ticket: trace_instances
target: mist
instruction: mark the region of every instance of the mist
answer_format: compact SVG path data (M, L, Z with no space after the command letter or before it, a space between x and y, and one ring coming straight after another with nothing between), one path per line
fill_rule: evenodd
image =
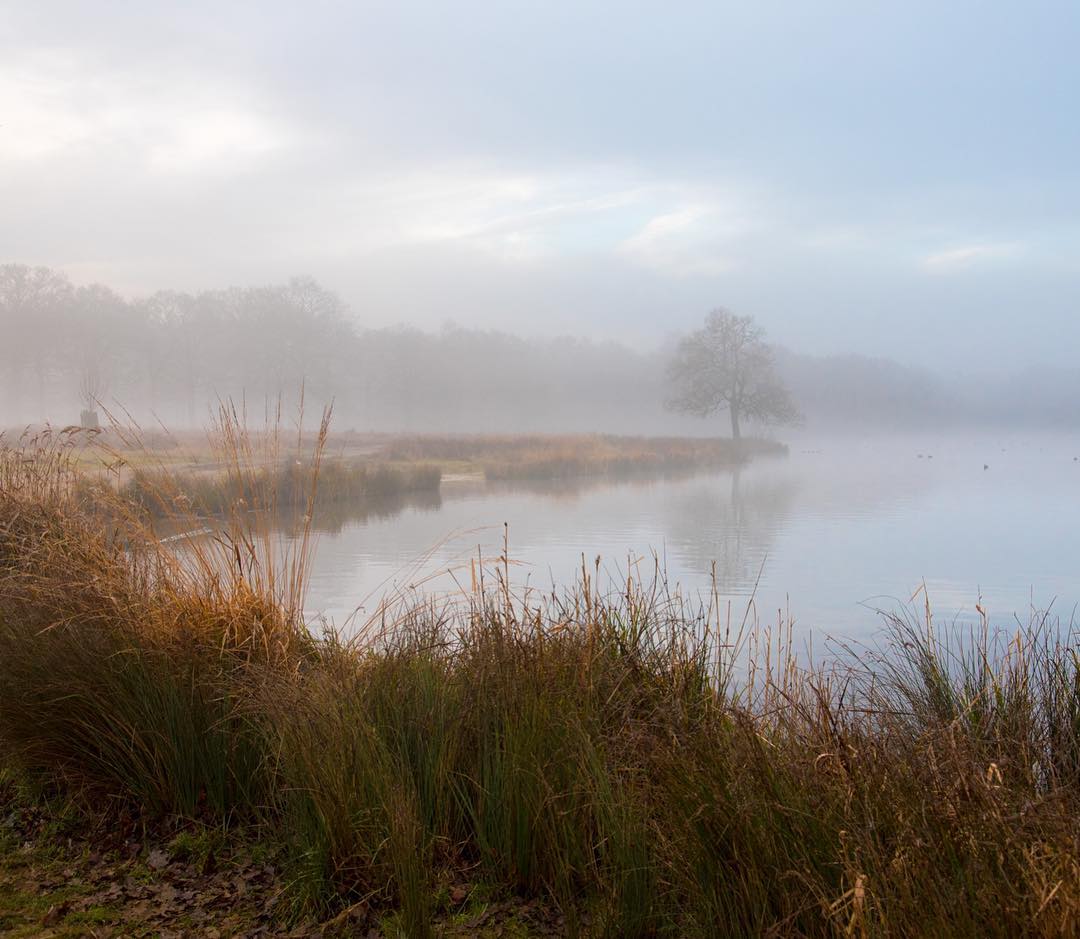
M81 408L97 403L116 418L178 429L202 428L221 401L245 401L256 413L280 402L288 412L301 398L316 410L333 404L338 430L420 432L588 432L713 435L725 433L723 419L687 417L665 408L665 370L672 353L671 340L644 347L571 335L531 336L451 324L431 331L408 325L372 328L335 293L306 276L281 283L188 293L169 289L130 298L104 284L76 285L60 271L10 263L0 267L0 331L8 339L2 346L3 391L0 425L78 424ZM1032 366L1011 371L944 373L887 359L855 355L815 356L793 351L776 336L776 368L801 409L803 431L851 432L990 428L1075 429L1080 425L1080 370Z

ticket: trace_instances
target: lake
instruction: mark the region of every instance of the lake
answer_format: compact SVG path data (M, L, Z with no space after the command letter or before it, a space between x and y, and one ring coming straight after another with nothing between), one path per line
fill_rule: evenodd
M308 612L343 626L355 610L369 614L387 592L441 592L470 587L473 557L495 561L507 537L513 582L544 588L569 583L599 556L601 581L625 585L628 567L649 579L658 560L669 580L691 596L710 592L712 581L739 618L750 603L752 619L765 623L791 618L798 633L866 640L881 628L877 609L898 610L924 584L937 620L976 620L979 599L995 625L1007 625L1046 608L1068 623L1080 598L1080 439L1060 436L1000 435L939 437L793 438L788 457L758 460L736 471L717 471L656 479L586 479L528 484L488 484L476 478L445 478L440 494L341 522L320 534L306 605Z

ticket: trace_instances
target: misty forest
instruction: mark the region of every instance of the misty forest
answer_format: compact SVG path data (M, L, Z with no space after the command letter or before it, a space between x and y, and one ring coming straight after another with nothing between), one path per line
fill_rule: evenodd
M1080 85L1080 12L1060 0L902 4L577 3L215 4L0 2L0 812L0 934L18 937L503 937L1080 938L1080 228L1080 143L1071 106Z
M58 270L10 263L0 265L0 328L9 340L2 346L4 387L0 419L5 426L76 423L87 390L107 408L121 408L141 422L159 420L174 428L201 428L218 401L244 397L253 403L281 397L293 403L301 390L318 406L334 403L338 428L392 431L510 432L514 431L715 434L729 432L722 422L707 425L664 407L671 394L666 380L679 338L676 334L648 349L576 337L524 338L508 332L448 324L431 332L409 327L365 328L362 311L351 310L336 294L307 276L274 285L189 292L166 290L129 298L103 284L76 285ZM781 336L771 337L777 371L812 428L856 430L987 426L1072 427L1080 426L1080 369L1020 368L943 374L883 358L856 355L810 356L786 347Z

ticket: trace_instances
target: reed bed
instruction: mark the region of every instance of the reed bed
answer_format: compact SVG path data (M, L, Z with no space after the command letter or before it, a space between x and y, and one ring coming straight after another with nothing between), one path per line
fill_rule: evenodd
M416 599L383 609L356 636L312 635L299 616L309 548L300 531L289 556L276 555L241 513L219 538L193 542L183 562L111 488L88 501L61 438L21 442L0 451L0 753L5 769L53 790L76 792L97 811L138 811L148 820L170 814L256 827L262 839L287 846L291 873L280 916L318 915L328 921L356 905L392 912L402 935L433 935L475 896L541 904L561 932L585 936L969 936L1068 935L1080 932L1080 652L1075 633L1040 619L1012 634L938 632L932 618L889 617L881 647L849 651L818 665L796 659L789 631L741 630L716 603L691 604L657 578L602 592L591 569L560 594L522 594L510 588L506 558L487 570L477 588L455 599ZM309 455L308 507L317 513L318 450ZM232 427L234 455L243 460L243 429Z
M637 437L591 434L587 435L422 435L394 438L383 449L384 459L403 461L439 461L465 464L492 480L555 479L594 475L618 475L634 473L660 473L677 470L739 465L756 456L785 454L787 449L781 444L767 440L712 438Z
M312 467L303 461L290 460L241 475L228 472L177 472L166 469L135 469L120 490L121 497L151 514L161 517L218 516L227 515L238 507L289 506L302 503L311 484ZM365 461L325 460L319 471L317 505L321 508L350 504L358 506L396 499L409 494L438 492L442 470L432 465L393 466Z

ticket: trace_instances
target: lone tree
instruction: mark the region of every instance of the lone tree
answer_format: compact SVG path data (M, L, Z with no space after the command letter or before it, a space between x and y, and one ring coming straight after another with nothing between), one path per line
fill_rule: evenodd
M705 417L726 408L730 414L732 437L739 440L741 433L740 422L745 418L768 424L796 424L801 417L787 389L776 374L771 350L764 340L764 331L748 316L739 316L721 308L708 314L704 326L681 340L668 367L669 397L665 403L669 409Z

